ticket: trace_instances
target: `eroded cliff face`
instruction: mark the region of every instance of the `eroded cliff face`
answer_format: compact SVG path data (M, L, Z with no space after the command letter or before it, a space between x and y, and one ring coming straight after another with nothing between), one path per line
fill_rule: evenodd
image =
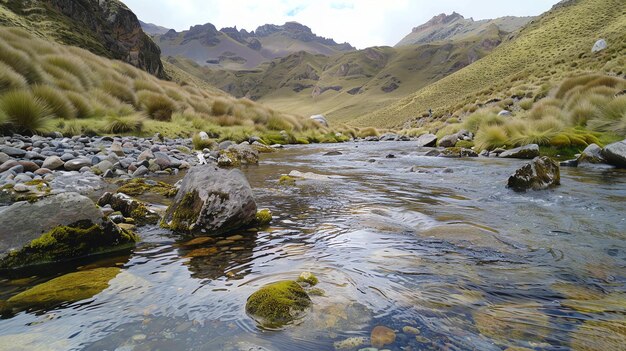
M126 6L118 0L44 0L50 7L73 21L78 22L91 31L98 40L111 54L113 58L120 59L161 78L166 78L160 58L160 49L143 31L136 15Z

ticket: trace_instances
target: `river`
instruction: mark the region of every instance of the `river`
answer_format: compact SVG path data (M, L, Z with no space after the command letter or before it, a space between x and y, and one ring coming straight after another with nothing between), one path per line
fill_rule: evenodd
M240 231L224 237L189 243L158 227L143 227L139 233L143 240L132 253L92 260L82 266L60 265L44 272L33 271L29 278L0 278L0 301L64 272L95 267L121 267L120 273L109 282L109 287L89 299L45 309L31 309L0 319L0 350L167 350L333 350L353 342L354 350L369 347L370 332L378 324L396 330L396 340L383 348L390 350L505 350L511 346L535 350L626 350L626 172L622 170L561 168L561 187L541 192L516 193L506 188L506 179L525 161L493 158L451 159L419 156L413 142L378 142L290 147L262 157L260 165L243 169L252 186L259 206L271 209L275 217L271 226L261 231ZM295 279L303 270L316 273L325 296L312 296L313 304L303 319L280 330L262 330L245 312L246 298L262 285L284 279ZM297 180L295 185L279 185L279 177L294 170L332 176L326 180ZM340 151L342 155L326 156L328 151Z

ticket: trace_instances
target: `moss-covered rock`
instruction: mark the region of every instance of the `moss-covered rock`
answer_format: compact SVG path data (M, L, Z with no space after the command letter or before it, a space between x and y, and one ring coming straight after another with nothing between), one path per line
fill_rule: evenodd
M138 241L138 237L132 232L125 230L108 220L101 223L94 223L88 220L84 220L67 226L58 226L40 236L18 250L10 252L0 260L0 269L9 269L54 262L65 261L92 255L119 250L133 246Z
M508 180L508 187L516 191L536 190L540 190L554 187L560 184L560 171L559 164L555 161L548 157L544 156L536 158L530 163L518 169Z
M119 211L123 216L132 218L137 225L156 224L160 220L160 216L155 212L150 210L145 203L134 199L128 196L124 193L113 194L108 192L103 194L98 201L98 205L101 206L110 205L114 211Z
M317 285L318 281L318 279L313 273L309 272L302 272L299 276L297 280L297 282L307 283L311 286L313 286Z
M130 196L137 196L142 195L146 193L153 193L161 195L167 197L173 197L177 194L177 189L173 186L169 184L163 182L143 179L144 178L137 178L129 181L120 186L117 190L118 193L123 193Z
M301 286L294 281L281 281L264 286L249 297L246 304L246 312L260 324L264 327L269 328L279 328L294 321L302 316L303 312L310 306L311 302L310 298Z
M270 224L272 220L272 212L268 209L262 209L256 212L256 221L257 225L262 226L266 226Z
M111 267L113 268L99 268L91 270L75 272L64 275L33 287L10 298L7 302L10 306L18 308L39 307L43 307L57 305L61 303L78 301L90 298L104 290L109 286L109 282L120 272L120 268Z
M279 184L282 185L294 185L296 184L296 180L295 178L288 175L284 175L279 178Z

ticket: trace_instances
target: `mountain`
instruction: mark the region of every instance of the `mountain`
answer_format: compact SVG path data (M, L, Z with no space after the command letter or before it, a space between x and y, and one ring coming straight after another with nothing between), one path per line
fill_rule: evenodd
M163 56L180 56L188 58L201 65L238 69L248 69L253 68L264 62L300 51L304 51L314 54L330 55L356 50L348 43L338 44L333 40L315 35L310 28L295 22L288 22L283 25L265 25L258 27L254 32L249 32L243 29L239 30L235 27L218 29L210 23L194 26L188 30L179 33L174 30L170 30L164 34L152 37L161 49Z
M565 78L589 72L604 72L615 75L624 75L626 51L623 34L626 29L626 3L622 0L567 0L558 4L520 30L512 40L505 42L484 58L434 83L429 85L390 105L357 118L350 122L358 125L399 126L414 120L432 108L436 116L450 116L460 110L475 109L489 101L528 96L538 100ZM595 54L590 50L598 39L605 39L609 45L607 49Z
M142 28L145 33L149 35L161 35L166 33L171 29L154 24L150 23L146 23L142 21L139 21Z
M482 58L502 42L508 34L493 26L479 35L451 42L396 47L376 47L329 56L302 51L278 58L249 70L234 70L206 67L180 57L170 57L165 60L229 93L239 97L248 97L273 107L305 115L323 113L338 121L345 122L385 106Z
M426 23L414 28L411 33L404 37L396 46L397 47L415 44L422 44L440 41L464 39L465 38L480 34L495 25L500 31L511 33L517 31L533 19L533 17L515 17L511 16L488 20L475 21L471 18L467 19L454 11L451 15L441 14L434 17Z
M0 25L7 26L21 27L42 38L50 39L64 44L76 46L86 49L98 55L124 61L162 78L166 77L160 58L160 49L142 30L136 15L121 2L117 0L102 1L94 0L36 0L22 1L0 0Z

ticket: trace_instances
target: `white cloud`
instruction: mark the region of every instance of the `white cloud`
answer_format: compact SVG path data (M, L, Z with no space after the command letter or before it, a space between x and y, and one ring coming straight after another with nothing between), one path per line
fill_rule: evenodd
M342 42L346 41L359 48L381 45L394 45L414 27L425 22L436 14L455 11L467 17L478 19L492 18L509 15L522 16L538 15L548 9L559 0L436 0L348 0L233 0L122 0L144 21L175 29L179 31L196 24L213 23L218 28L235 26L251 30L263 24L282 24L288 21L296 21L311 27L314 33Z

